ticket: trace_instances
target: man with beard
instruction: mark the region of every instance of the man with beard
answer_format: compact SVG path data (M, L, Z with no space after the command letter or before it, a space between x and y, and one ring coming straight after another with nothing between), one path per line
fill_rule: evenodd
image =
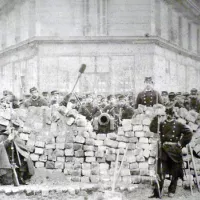
M152 107L153 105L158 104L156 103L162 104L162 100L160 94L156 91L153 89L154 83L152 79L152 77L145 77L144 84L145 82L145 87L144 91L140 92L137 97L136 102L135 108L137 109L139 104L144 105L148 107Z
M80 107L78 112L82 115L86 117L86 119L90 121L93 120L94 117L98 117L100 115L100 111L98 107L95 105L93 105L93 98L92 94L87 94L86 97L86 101L85 105L81 105L81 107Z
M24 106L27 107L33 106L36 107L48 106L48 103L41 97L40 96L38 91L36 87L34 87L30 89L30 92L31 96L28 100L24 102Z
M168 96L169 96L169 101L172 105L173 104L174 107L178 107L179 108L184 107L184 103L178 99L180 97L176 97L176 96L174 92L170 92Z
M159 198L159 191L162 195L162 191L166 174L169 174L171 177L171 182L168 188L168 193L169 197L173 197L176 191L177 183L179 177L183 180L183 171L182 167L183 163L182 154L182 148L186 146L190 142L192 138L192 133L190 129L185 125L177 121L174 116L174 112L173 107L166 107L166 117L164 114L161 116L157 116L151 121L150 128L151 132L158 133L160 138L160 146L158 158L157 175L158 173L159 178L158 182L159 186L154 183L153 195L149 198Z

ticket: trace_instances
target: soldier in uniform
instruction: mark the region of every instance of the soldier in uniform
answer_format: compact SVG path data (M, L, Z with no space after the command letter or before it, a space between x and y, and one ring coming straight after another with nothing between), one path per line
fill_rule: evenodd
M154 83L153 82L152 77L145 77L145 82L144 80L145 86L145 87L144 91L140 92L137 97L136 102L135 108L137 109L139 104L144 105L148 106L146 107L151 107L155 104L157 103L162 104L162 100L160 95L157 91L156 92L153 88Z
M190 106L190 101L189 94L190 93L186 92L183 94L184 98L184 106L188 111Z
M86 119L90 121L93 120L94 117L98 117L101 113L99 109L96 105L93 104L93 98L92 94L87 94L86 97L86 101L85 105L81 105L81 107L79 109L79 113L86 117Z
M35 107L48 106L47 100L46 102L41 96L40 96L38 91L36 87L34 87L30 89L30 92L31 96L28 100L24 102L24 106L27 107L33 106Z
M194 89L191 89L191 92L189 98L190 98L189 109L190 110L194 110L199 113L200 113L200 102L198 98L198 92L196 88L192 88Z
M19 108L19 101L14 94L10 91L6 90L7 91L3 91L3 95L4 95L2 104L4 104L4 107L6 108L10 107L8 108L12 108L14 109Z
M166 105L169 101L168 92L166 91L162 91L161 94L162 101L163 105Z
M168 96L169 96L169 101L172 105L173 104L174 107L178 107L179 108L184 107L184 105L182 101L178 101L178 98L177 100L176 96L174 92L170 92Z
M127 119L131 119L134 113L134 111L132 107L128 105L128 104L125 100L125 99L124 95L120 95L118 98L118 100L119 114L120 120Z
M46 101L49 105L50 101L49 97L50 99L49 92L45 91L43 93L42 91L42 96L45 101Z
M173 107L166 107L166 115L160 116L156 116L152 121L150 125L150 130L155 133L159 133L157 129L159 126L160 146L158 160L159 165L156 172L159 176L161 180L158 180L161 192L163 187L165 176L168 173L171 177L171 182L168 188L168 193L169 197L173 197L175 193L178 179L179 178L183 179L183 171L182 167L183 163L182 154L182 148L186 146L190 142L192 138L192 133L190 129L185 125L177 121L174 116L174 112ZM159 194L157 185L154 185L153 196L150 197L159 197Z
M59 107L60 99L60 95L59 91L55 90L51 91L51 98L50 105L58 105Z
M1 162L0 163L0 182L5 185L12 184L14 180L12 174L13 174L12 170L12 166L15 169L19 183L20 184L25 185L26 183L25 181L31 177L34 173L34 166L27 149L23 142L18 135L18 133L20 130L20 124L17 119L11 119L10 123L8 126L2 125L0 125L0 148L1 152L0 157ZM16 164L16 169L14 164L14 163Z

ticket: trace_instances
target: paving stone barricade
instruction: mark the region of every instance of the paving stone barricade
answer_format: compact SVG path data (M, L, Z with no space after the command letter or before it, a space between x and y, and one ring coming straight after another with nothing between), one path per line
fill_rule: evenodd
M166 108L162 106L158 107L149 107L139 106L132 119L123 120L117 131L106 133L96 133L93 129L92 125L82 116L78 114L76 110L68 110L64 107L55 108L41 107L42 108L31 107L27 109L17 109L13 112L23 122L23 127L20 133L21 138L27 146L28 150L36 168L41 168L58 172L64 173L69 181L78 182L87 182L95 183L112 181L114 172L116 159L118 150L119 150L119 157L118 168L122 161L126 148L128 149L125 156L121 171L118 178L118 182L131 183L143 183L150 182L155 173L155 162L157 143L158 138L157 134L150 132L149 128L152 118L158 113ZM193 111L188 112L186 109L180 109L176 108L176 114L179 121L186 124L193 130L194 134L191 145L194 150L195 154L200 156L200 130L198 129L199 119L199 115ZM1 120L9 120L9 111L0 111ZM200 159L195 158L198 171L200 171ZM185 167L188 168L187 161L188 157L185 157ZM190 154L190 167L193 171L193 166L191 162Z

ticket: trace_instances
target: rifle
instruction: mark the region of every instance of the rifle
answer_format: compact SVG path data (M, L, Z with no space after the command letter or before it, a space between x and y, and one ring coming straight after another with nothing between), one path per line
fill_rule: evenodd
M19 183L18 176L16 170L17 166L14 160L14 141L12 141L11 146L12 159L11 160L11 166L13 173L13 178L14 186L19 186L20 184Z

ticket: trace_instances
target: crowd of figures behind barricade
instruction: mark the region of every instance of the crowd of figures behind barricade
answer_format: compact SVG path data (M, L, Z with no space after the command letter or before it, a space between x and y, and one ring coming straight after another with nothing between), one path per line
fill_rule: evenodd
M200 111L200 93L197 89L193 88L190 92L183 92L185 93L177 92L178 93L163 91L162 90L161 95L157 92L157 98L153 89L145 90L137 95L136 99L133 93L125 94L105 95L90 93L82 95L74 93L75 94L64 94L56 90L50 92L42 92L41 95L37 88L34 87L30 89L30 94L26 94L23 99L17 99L15 95L10 91L5 90L2 95L0 107L3 108L7 108L12 107L13 109L17 108L21 108L33 106L37 107L46 106L65 106L69 108L75 109L81 114L85 116L89 121L96 117L102 113L107 113L116 118L125 119L131 119L134 113L134 110L137 109L139 104L148 106L152 106L157 102L164 105L170 105L175 107L184 108L188 110L194 110L199 113Z

